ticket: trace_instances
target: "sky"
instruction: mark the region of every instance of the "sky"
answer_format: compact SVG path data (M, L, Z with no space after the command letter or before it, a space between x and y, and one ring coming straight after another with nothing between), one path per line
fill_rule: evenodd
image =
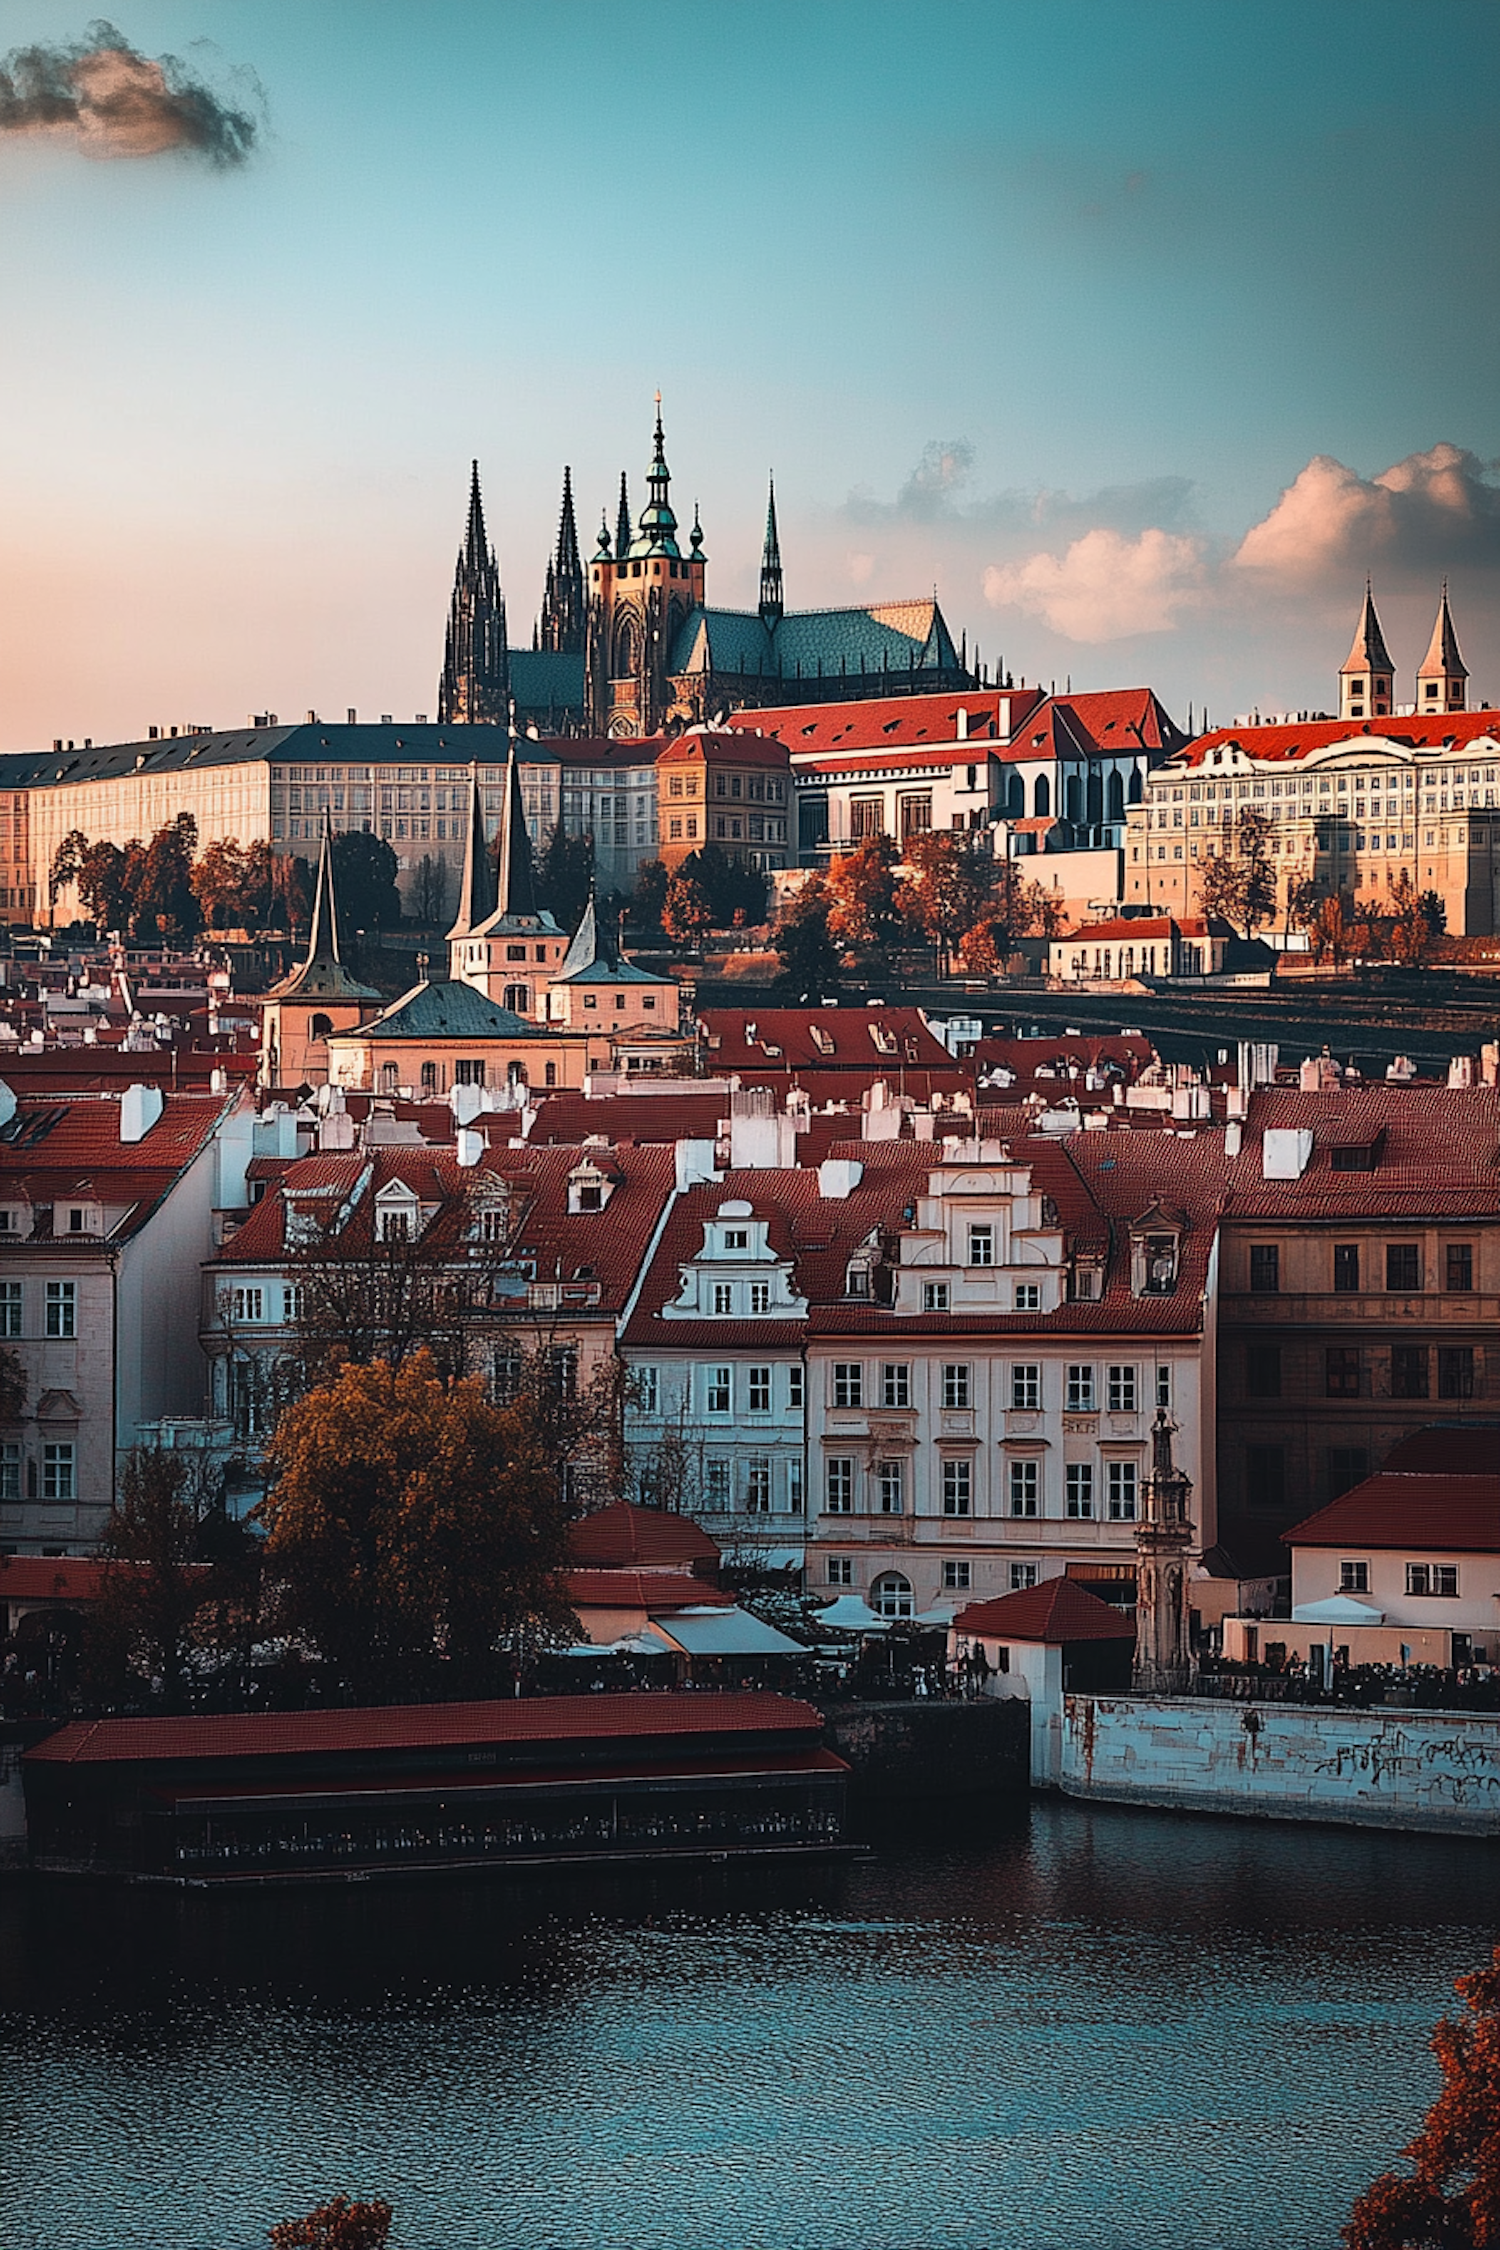
M1491 0L1238 0L1233 8L1185 0L679 0L647 10L555 0L127 0L103 30L60 0L0 0L0 748L138 737L148 725L431 711L471 457L478 456L516 644L528 645L568 462L588 544L625 468L639 500L659 387L679 516L701 503L712 602L753 607L768 474L774 468L789 607L939 593L952 629L1020 678L1155 687L1177 718L1328 706L1368 571L1406 695L1446 576L1476 699L1500 699L1500 13Z

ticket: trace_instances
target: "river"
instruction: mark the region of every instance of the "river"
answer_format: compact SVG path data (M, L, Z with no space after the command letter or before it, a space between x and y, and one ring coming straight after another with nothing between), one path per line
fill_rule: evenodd
M630 1880L484 1881L211 1897L16 1882L0 1887L0 2241L17 2250L247 2250L271 2225L344 2186L393 2201L402 2250L844 2250L1299 2250L1334 2246L1352 2194L1409 2139L1437 2085L1426 2039L1457 1975L1487 1959L1500 1917L1493 1844L1169 1816L1037 1800L998 1823L955 1825L914 1814L855 1865Z

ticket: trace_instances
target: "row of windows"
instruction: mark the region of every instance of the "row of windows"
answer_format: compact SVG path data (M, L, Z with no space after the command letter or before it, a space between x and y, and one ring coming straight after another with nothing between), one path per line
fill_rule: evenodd
M1425 1289L1422 1250L1420 1243L1400 1242L1384 1244L1383 1287L1391 1292L1413 1293ZM1361 1244L1336 1244L1332 1246L1332 1288L1337 1293L1353 1293L1364 1287L1381 1286L1367 1270L1362 1283ZM1475 1287L1473 1246L1468 1243L1448 1243L1442 1247L1443 1287L1451 1293L1472 1293ZM1249 1255L1250 1292L1257 1294L1277 1294L1281 1287L1281 1256L1279 1244L1251 1245ZM1371 1169L1368 1152L1363 1148L1333 1149L1331 1169L1351 1172Z
M1373 1395L1373 1371L1360 1347L1336 1346L1324 1350L1324 1395L1329 1398L1356 1398ZM1432 1352L1426 1344L1392 1346L1386 1362L1390 1397L1423 1400L1431 1395ZM1473 1346L1437 1346L1437 1397L1465 1400L1476 1395L1476 1358ZM1283 1363L1281 1346L1256 1344L1246 1350L1246 1393L1250 1398L1279 1399L1283 1394Z
M913 1401L912 1362L881 1362L877 1372L858 1362L832 1362L828 1376L828 1401L836 1409L910 1410ZM1146 1402L1146 1372L1131 1363L1107 1363L1102 1372L1092 1363L1064 1363L1063 1405L1070 1412L1094 1412L1103 1404L1112 1412L1135 1412ZM736 1376L741 1377L739 1411L771 1412L773 1370L768 1364L740 1369L728 1364L707 1366L702 1372L705 1412L728 1415L736 1410ZM949 1411L966 1411L974 1406L976 1394L972 1362L939 1363L941 1407ZM1043 1363L1017 1363L1009 1367L1010 1410L1040 1412L1044 1403ZM733 1292L748 1289L752 1312L769 1310L769 1282L742 1283L712 1283L712 1311L725 1314L738 1308ZM651 1415L660 1411L660 1369L647 1365L636 1372L640 1410ZM785 1405L801 1410L805 1402L805 1369L795 1361L785 1366ZM1171 1406L1171 1367L1156 1366L1150 1392L1157 1407Z
M886 1572L877 1577L870 1588L869 1605L879 1615L892 1618L908 1618L915 1614L912 1583L901 1572ZM945 1591L970 1591L972 1584L971 1564L966 1558L945 1558L942 1567L942 1581ZM833 1588L852 1588L854 1584L854 1559L832 1555L826 1562L826 1583ZM1038 1566L1035 1562L1013 1561L1007 1566L1010 1591L1026 1590L1037 1584Z
M49 1442L41 1446L40 1487L38 1492L38 1463L34 1460L24 1462L21 1444L13 1442L0 1445L0 1504L17 1504L23 1499L23 1474L26 1482L26 1497L54 1502L70 1502L76 1499L76 1447L70 1442Z
M738 1465L741 1478L740 1503L747 1514L768 1514L776 1511L773 1495L773 1464L769 1458L753 1456ZM728 1512L734 1504L734 1477L736 1464L724 1458L709 1457L704 1464L704 1506L710 1512ZM800 1459L792 1459L785 1464L785 1512L801 1514L804 1508L803 1465Z
M1405 1591L1410 1596L1436 1596L1446 1598L1457 1598L1460 1590L1458 1565L1408 1562L1405 1566ZM1370 1589L1370 1566L1366 1560L1343 1560L1340 1564L1340 1592L1365 1595Z
M851 1515L862 1512L892 1516L904 1514L909 1504L906 1461L900 1458L877 1460L862 1486L859 1463L851 1456L831 1455L825 1460L824 1507L829 1515ZM1067 1463L1064 1473L1063 1513L1072 1520L1094 1520L1102 1497L1104 1519L1120 1523L1136 1520L1139 1471L1134 1461L1112 1460L1105 1462L1102 1495L1094 1463ZM1044 1514L1043 1462L1021 1457L1007 1463L1004 1489L1011 1519L1035 1520ZM940 1464L940 1507L945 1518L967 1518L973 1514L976 1492L973 1461L962 1457L944 1457Z
M43 1287L43 1335L48 1339L73 1339L77 1332L77 1284L71 1281L48 1281ZM17 1280L0 1283L0 1337L17 1340L26 1334L25 1285Z
M766 1413L773 1411L775 1368L770 1364L751 1365L740 1370L730 1365L708 1366L702 1370L704 1409L707 1413L727 1416L733 1412ZM661 1370L653 1365L636 1370L635 1381L638 1409L649 1416L661 1412ZM784 1406L800 1411L805 1403L805 1371L800 1361L784 1365ZM735 1408L736 1375L740 1376L740 1402ZM752 1284L751 1288L767 1288L769 1284Z
M921 1294L921 1308L925 1313L944 1312L951 1310L951 1292L949 1282L923 1282ZM1016 1283L1013 1292L1013 1310L1017 1312L1037 1312L1042 1310L1042 1291L1040 1283Z

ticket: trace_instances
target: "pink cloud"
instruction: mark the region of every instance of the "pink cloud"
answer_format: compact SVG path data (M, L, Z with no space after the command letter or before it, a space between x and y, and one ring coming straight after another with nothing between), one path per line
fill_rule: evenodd
M1041 551L1014 563L990 565L983 576L986 599L996 608L1012 607L1042 619L1051 630L1072 641L1092 643L1173 629L1181 612L1199 602L1203 577L1202 549L1199 541L1150 527L1132 539L1108 528L1094 527L1070 545L1061 557Z

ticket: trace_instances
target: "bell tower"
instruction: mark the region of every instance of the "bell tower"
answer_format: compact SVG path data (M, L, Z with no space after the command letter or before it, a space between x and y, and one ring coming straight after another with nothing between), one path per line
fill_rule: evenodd
M1142 1489L1142 1515L1137 1527L1136 1653L1133 1674L1133 1688L1140 1694L1180 1694L1188 1688L1196 1668L1189 1641L1188 1558L1195 1531L1189 1512L1192 1483L1173 1463L1172 1441L1176 1426L1162 1407L1152 1428L1152 1470Z
M1373 600L1369 579L1350 652L1340 670L1340 719L1362 721L1391 715L1394 703L1394 668L1385 645Z
M1466 709L1468 672L1460 654L1449 607L1446 579L1442 586L1439 609L1428 649L1416 676L1418 714L1460 712Z
M588 628L587 673L588 723L591 731L626 739L658 734L671 713L670 661L680 625L704 599L705 560L697 530L685 556L678 542L658 392L652 457L647 472L648 498L632 528L623 480L614 542L605 518L588 572Z

